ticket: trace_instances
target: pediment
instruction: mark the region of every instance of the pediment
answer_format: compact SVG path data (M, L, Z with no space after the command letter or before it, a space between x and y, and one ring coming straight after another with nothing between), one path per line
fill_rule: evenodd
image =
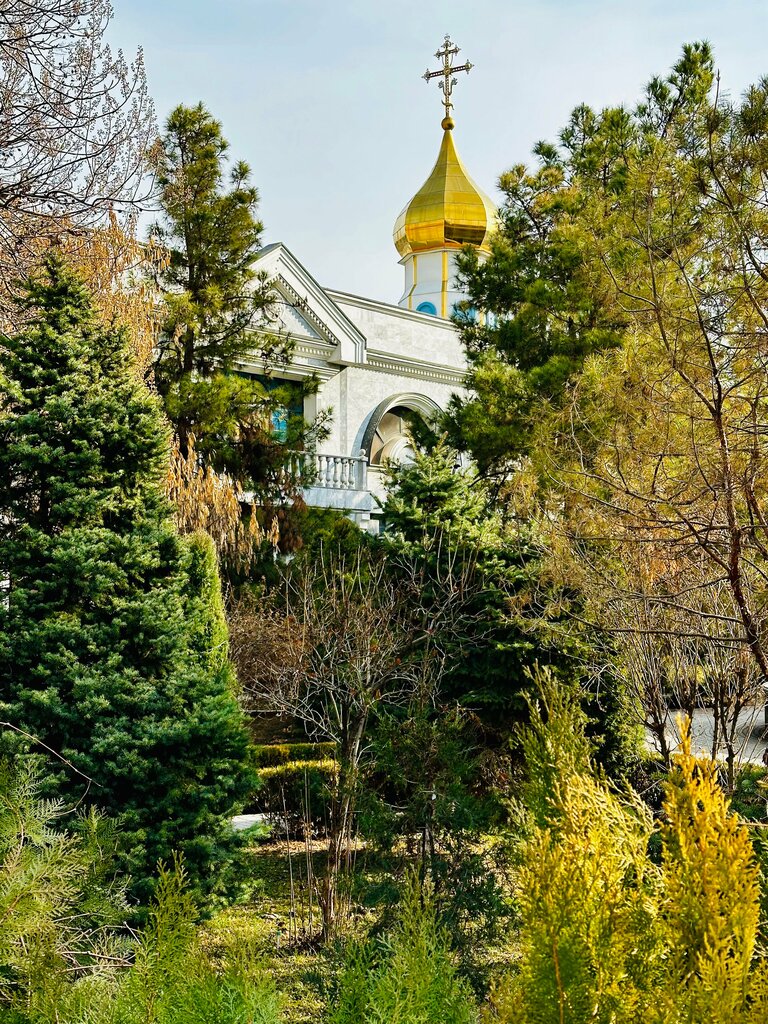
M278 329L301 341L328 346L327 360L336 364L361 363L365 361L366 339L335 302L282 243L275 243L262 250L258 255L255 269L265 274L272 283L276 297L275 307Z
M317 323L309 310L306 299L294 292L283 278L279 276L272 280L273 289L277 296L274 309L276 320L275 329L289 334L294 337L309 339L333 345L333 338L323 331L321 323Z

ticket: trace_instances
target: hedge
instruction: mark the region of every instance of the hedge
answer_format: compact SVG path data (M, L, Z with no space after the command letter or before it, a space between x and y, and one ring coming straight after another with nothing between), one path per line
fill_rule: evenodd
M260 786L254 795L254 802L258 811L267 815L272 822L282 828L288 827L291 834L303 835L304 825L308 823L313 833L324 831L327 825L329 796L338 768L336 760L328 758L311 760L296 760L259 769Z
M293 743L258 745L254 748L256 766L261 769L293 762L307 762L334 759L335 751L335 744L330 742L321 743Z

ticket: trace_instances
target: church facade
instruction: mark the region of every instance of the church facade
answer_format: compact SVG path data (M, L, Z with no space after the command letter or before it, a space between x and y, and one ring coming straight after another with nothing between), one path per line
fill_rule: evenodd
M472 66L451 67L451 59L459 50L447 39L436 55L443 61L442 71L426 73L425 77L441 77L445 115L441 124L443 135L436 163L425 183L403 209L395 222L394 241L404 272L404 289L397 305L323 288L293 253L279 242L261 250L256 269L265 273L275 293L276 328L294 340L294 357L281 376L290 380L315 375L320 382L318 393L305 400L304 417L311 422L321 413L328 413L330 432L312 455L299 457L308 477L304 495L308 505L338 509L363 524L375 521L383 493L383 463L408 459L407 418L415 412L428 421L446 408L452 395L462 390L466 365L456 326L449 317L465 298L457 288L455 258L462 246L469 244L485 255L497 219L494 203L471 179L457 153L453 139L454 123L451 114L452 73ZM241 364L242 372L259 374L258 364Z

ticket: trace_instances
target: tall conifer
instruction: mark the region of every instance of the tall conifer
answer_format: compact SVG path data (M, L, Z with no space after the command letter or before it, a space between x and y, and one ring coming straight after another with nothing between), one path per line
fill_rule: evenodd
M52 787L58 795L93 803L122 818L126 865L134 876L136 896L147 897L156 862L179 849L200 895L220 889L236 845L228 820L251 781L244 767L248 745L226 655L226 632L216 594L216 566L207 540L182 541L175 531L163 490L169 440L158 405L133 371L126 331L99 323L86 289L57 256L47 258L42 276L26 285L28 324L21 333L0 338L0 575L6 590L0 605L0 715L70 762L81 776L53 761ZM94 781L87 789L82 774Z
M169 115L155 161L162 218L152 231L170 255L158 282L165 295L165 318L154 370L158 388L185 455L193 435L197 454L217 470L224 470L266 497L280 496L286 487L285 447L300 448L322 428L322 419L310 430L300 412L303 396L317 388L313 378L301 384L280 380L279 369L289 360L293 345L286 337L268 333L274 317L272 286L254 266L261 243L262 227L257 215L258 197L247 162L228 160L229 148L220 124L201 103L193 107L178 106ZM246 375L237 368L243 363L260 365L259 375Z

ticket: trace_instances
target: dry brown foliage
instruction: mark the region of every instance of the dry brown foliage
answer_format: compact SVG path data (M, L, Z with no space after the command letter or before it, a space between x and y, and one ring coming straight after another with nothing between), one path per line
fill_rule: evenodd
M167 253L159 247L141 242L137 237L133 218L122 226L112 213L104 226L87 231L62 235L57 246L77 270L92 293L96 307L105 323L116 323L125 326L129 333L137 374L151 386L153 354L156 348L161 322L161 309L156 288L152 283L151 272L167 260Z
M240 484L225 474L217 473L209 466L202 464L195 451L194 437L190 436L186 456L181 453L178 444L174 443L169 464L167 492L174 506L177 528L184 534L202 531L208 534L214 542L221 562L239 572L247 572L257 554L267 544L277 546L279 534L276 518L265 528L261 525L252 507L248 506Z
M122 226L112 213L105 225L77 236L70 235L63 239L61 247L81 274L92 293L103 320L124 325L129 330L137 370L144 380L151 380L151 364L160 329L160 307L157 293L149 273L167 262L167 253L159 247L142 242L137 237L133 218Z

